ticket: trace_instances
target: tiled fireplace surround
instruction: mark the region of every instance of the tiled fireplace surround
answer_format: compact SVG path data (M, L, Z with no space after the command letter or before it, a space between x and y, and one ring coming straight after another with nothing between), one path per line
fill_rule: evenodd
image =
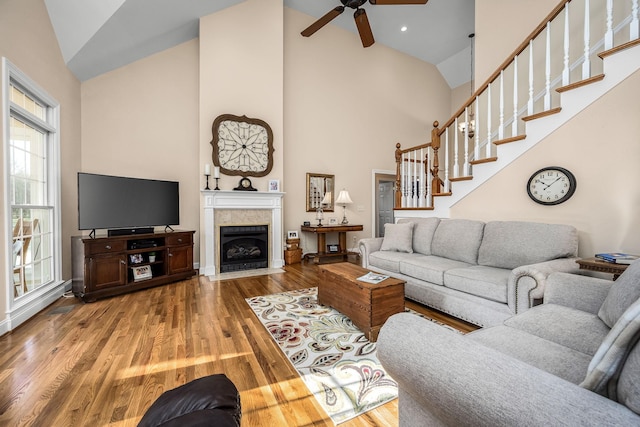
M201 268L201 273L207 276L220 276L220 261L219 246L220 226L235 225L258 225L269 224L269 268L280 268L284 266L283 249L282 199L285 193L275 192L233 191L212 191L202 190L204 215L204 264Z

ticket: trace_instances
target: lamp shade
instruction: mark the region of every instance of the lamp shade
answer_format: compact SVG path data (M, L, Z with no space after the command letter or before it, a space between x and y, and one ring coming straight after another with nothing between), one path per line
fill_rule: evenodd
M321 202L321 205L331 205L332 201L332 192L328 191L330 192L326 192Z
M336 204L349 204L353 203L347 190L341 190L336 201Z

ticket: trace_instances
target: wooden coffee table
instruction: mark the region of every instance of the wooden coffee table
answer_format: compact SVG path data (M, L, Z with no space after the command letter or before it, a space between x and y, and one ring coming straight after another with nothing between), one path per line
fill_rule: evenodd
M350 318L355 325L364 332L365 336L372 342L376 341L381 327L390 316L404 311L404 281L393 278L389 278L377 284L370 284L356 279L370 271L354 264L344 262L319 266L320 272L318 286L318 303L334 308Z

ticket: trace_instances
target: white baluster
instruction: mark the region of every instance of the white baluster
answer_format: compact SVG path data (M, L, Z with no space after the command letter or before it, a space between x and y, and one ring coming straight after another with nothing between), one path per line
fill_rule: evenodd
M551 110L551 37L550 22L548 22L546 28L546 41L545 64L545 91L543 103L544 105L544 111Z
M413 150L413 181L412 179L413 185L413 207L416 208L418 207L418 194L420 191L420 179L418 176L418 150Z
M639 4L638 0L632 0L632 20L630 24L630 41L640 38L639 12Z
M486 143L487 157L490 157L492 139L491 134L492 109L491 107L492 103L492 99L491 90L492 86L490 83L487 87L487 107L488 105L487 112L487 138Z
M518 55L514 58L513 93L513 110L512 133L512 138L518 135L518 84L519 80L518 69Z
M401 156L401 207L407 207L406 192L406 186L405 165L405 153L402 153Z
M422 147L420 150L420 187L419 198L418 203L419 201L419 207L425 207L425 189L426 191L425 184L426 179L425 172L425 161L423 149Z
M474 143L476 147L480 147L480 117L481 117L479 105L479 99L476 95L476 97L474 100L474 104L475 116L474 118L475 122L475 126Z
M500 88L499 111L499 119L498 136L498 140L504 139L504 69L500 73ZM487 152L489 153L490 151L488 148ZM486 156L490 158L490 155ZM489 145L487 143L487 148Z
M480 148L478 144L474 144L474 159L479 159L480 155ZM469 138L470 137L469 133L469 129L471 128L471 122L470 118L467 118L466 122L467 124L467 128L465 134L465 138ZM475 130L477 134L477 129L475 129ZM474 124L475 127L475 124L477 121ZM471 137L473 139L474 137ZM475 98L474 101L475 103ZM474 135L475 136L475 132Z
M433 149L427 149L428 156L426 166L426 178L425 182L426 188L426 207L432 207L432 193L431 184L433 177L431 173L432 167L432 160L434 153Z
M529 97L527 107L527 114L532 115L534 111L534 85L533 62L533 40L531 40L529 44L529 89L528 87L529 93Z
M567 86L570 82L570 67L569 63L570 57L570 26L569 17L570 19L569 10L569 1L565 5L564 35L564 54L563 63L562 82L562 86Z
M444 191L445 193L449 192L449 129L448 127L445 131L445 158L444 181Z
M463 176L468 176L470 168L469 159L469 140L468 136L469 126L469 121L466 112L465 108L465 122L466 122L464 142L464 157L463 172Z
M453 174L453 178L455 178L459 177L459 148L458 144L459 144L458 136L459 132L458 133L459 128L458 123L458 118L455 119L454 136L454 153Z
M584 28L584 44L583 48L584 54L583 53L582 75L582 79L588 79L591 73L590 66L590 20L590 0L585 0Z
M607 0L606 7L606 30L604 40L604 50L608 50L613 48L614 33L613 26L613 0Z

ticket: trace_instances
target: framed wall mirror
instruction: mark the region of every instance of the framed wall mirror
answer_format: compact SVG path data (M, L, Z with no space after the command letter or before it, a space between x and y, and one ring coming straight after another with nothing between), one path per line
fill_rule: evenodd
M321 207L326 212L334 212L334 199L335 195L334 186L334 175L307 173L306 176L306 212L312 212Z

